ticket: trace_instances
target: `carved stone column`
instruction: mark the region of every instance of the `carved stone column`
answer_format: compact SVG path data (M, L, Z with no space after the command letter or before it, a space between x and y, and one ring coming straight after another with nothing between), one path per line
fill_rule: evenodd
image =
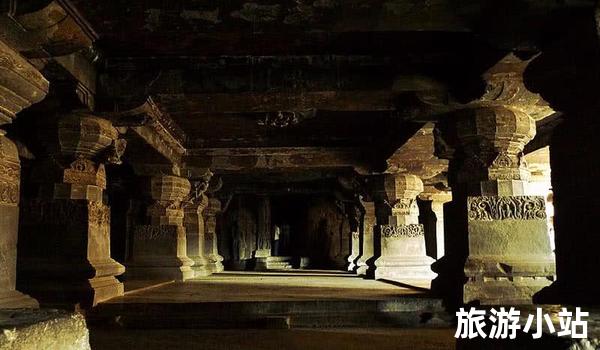
M350 231L351 240L350 241L350 250L351 248L350 254L347 259L348 263L347 270L350 271L355 271L357 268L357 260L360 256L361 248L361 223L363 215L361 208L359 203L346 203L347 208Z
M270 198L266 196L260 196L258 200L257 232L257 250L255 251L256 267L257 270L263 270L267 269L268 261L271 256L271 239L272 234L271 215L271 205Z
M8 138L4 136L4 131L0 129L0 267L0 308L38 307L37 301L15 290L16 282L17 244L17 238L19 215L19 210L20 166L17 148Z
M445 246L444 211L444 204L452 200L452 193L433 190L428 191L423 193L418 197L422 200L420 208L420 219L424 226L427 252L428 255L435 259L439 259L444 256Z
M163 279L184 280L195 276L191 266L195 263L187 255L186 230L183 222L184 218L184 210L181 203L187 198L190 191L190 183L186 178L170 175L155 175L148 179L145 189L150 198L150 203L146 210L146 218L145 223L136 225L133 232L132 255L128 265L127 279Z
M555 273L554 259L547 233L545 202L543 197L527 196L526 191L529 173L522 154L523 146L535 136L535 122L529 115L519 110L498 106L481 106L462 110L451 119L440 124L438 132L446 146L454 147L454 150L444 152L446 157L451 159L449 170L449 183L453 190L453 199L450 213L453 223L449 232L455 236L451 239L453 246L448 250L455 259L454 263L464 262L464 271L467 281L463 289L463 302L478 300L483 303L504 304L531 303L533 294L550 283Z
M408 174L399 174L395 175L386 175L384 179L384 188L388 203L391 208L391 214L388 219L388 224L379 225L381 251L380 256L375 262L375 279L387 279L405 282L420 280L424 281L433 279L436 275L429 269L434 260L426 255L423 226L418 223L418 208L416 200L417 195L423 191L422 181L416 176Z
M187 255L194 263L192 267L195 277L211 275L211 271L207 267L208 261L205 256L205 227L203 213L208 204L208 197L204 194L207 189L210 179L213 175L209 170L200 177L191 179L192 189L188 198L183 204L184 212L184 224L186 232Z
M373 201L366 201L362 195L360 200L363 207L363 214L360 225L360 255L356 263L357 267L355 272L359 275L367 275L369 269L373 270L369 263L371 263L375 253L375 244L374 229L376 224L375 205Z
M208 205L204 212L205 226L205 255L208 261L207 268L213 273L224 271L224 267L222 263L223 257L218 252L217 229L217 216L221 211L221 202L215 198L208 198Z
M190 203L186 203L184 206L184 224L186 232L187 255L194 263L192 267L195 277L211 275L211 271L207 268L208 262L205 256L205 229L203 213L204 210L208 204L208 198L202 194L201 196Z
M24 203L21 221L22 239L19 249L21 256L19 262L19 285L44 303L89 307L101 301L123 294L123 285L114 277L123 273L126 269L110 257L110 209L104 202L103 194L106 187L105 161L119 162L119 156L124 152L125 142L118 139L118 131L106 120L81 111L40 123L38 132L48 154L35 164L31 180L40 183L38 196Z
M5 136L5 131L0 129L0 308L38 307L37 301L26 295L16 291L17 242L19 215L20 187L20 163L17 148L14 143ZM0 125L11 123L17 113L44 98L48 91L48 83L40 73L22 57L6 45L0 40Z

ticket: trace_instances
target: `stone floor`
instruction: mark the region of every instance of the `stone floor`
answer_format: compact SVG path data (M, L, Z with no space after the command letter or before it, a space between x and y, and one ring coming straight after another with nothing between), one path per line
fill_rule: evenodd
M377 281L363 278L345 272L313 270L299 270L280 272L225 272L206 277L193 279L182 282L157 282L155 288L150 281L125 282L127 292L125 296L110 300L105 303L187 303L199 301L205 302L266 301L319 300L346 300L350 299L371 300L397 297L407 295L422 295L427 291L425 282L414 285L405 285L395 282Z
M405 349L418 350L432 350L455 349L454 330L444 329L351 329L309 330L311 329L269 330L198 330L193 329L175 330L164 329L156 330L116 330L96 329L91 331L90 342L93 350L110 350L121 349L138 350L192 349L221 350L249 349L256 350L317 350L321 349L326 350L393 350Z
M427 296L426 282L411 286L392 282L364 279L342 271L290 270L275 272L226 272L203 278L198 278L182 282L163 282L138 281L126 284L126 295L103 303L89 316L90 340L93 349L114 349L119 348L151 350L156 349L310 349L453 349L455 345L454 330L441 318L437 318L435 312L441 309L441 301ZM431 310L424 322L422 310Z

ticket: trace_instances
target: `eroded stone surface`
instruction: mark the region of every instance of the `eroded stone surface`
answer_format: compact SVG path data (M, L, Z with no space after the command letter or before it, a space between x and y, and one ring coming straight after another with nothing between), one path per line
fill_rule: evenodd
M48 309L33 310L15 309L0 310L0 349L7 350L29 350L37 349L60 350L90 350L89 334L84 317L80 314Z

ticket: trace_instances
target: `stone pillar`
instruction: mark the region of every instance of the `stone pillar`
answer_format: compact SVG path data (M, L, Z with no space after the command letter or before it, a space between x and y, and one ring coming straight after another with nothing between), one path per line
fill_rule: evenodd
M114 277L123 273L126 269L110 257L110 209L104 202L104 192L106 184L105 162L118 162L125 146L124 140L119 140L117 131L107 120L82 112L76 112L41 124L38 132L48 154L34 165L32 180L40 183L38 197L24 203L21 225L23 236L19 251L23 253L19 260L19 284L42 303L88 307L95 305L99 302L123 294L123 285Z
M271 204L269 196L258 196L257 225L257 249L255 253L256 264L255 268L258 270L263 270L267 269L267 262L271 254L271 233L272 229L271 220Z
M356 263L357 267L355 272L359 275L367 275L368 271L374 269L370 265L375 254L375 249L374 229L376 224L375 205L373 201L366 201L362 196L360 200L363 207L364 214L361 219L360 230L360 255Z
M434 260L426 255L423 226L418 223L418 208L416 200L417 195L423 191L422 181L416 176L408 174L398 174L394 175L386 175L384 179L384 190L391 209L391 214L388 219L388 224L379 225L381 255L375 262L375 278L394 280L401 282L422 281L430 281L436 275L429 269Z
M347 269L349 271L354 271L358 268L357 261L360 256L361 244L361 222L363 215L361 210L360 203L348 203L347 206L348 217L350 229L350 250L351 248L350 254L347 259L348 264Z
M127 279L154 279L183 280L193 277L194 273L191 267L194 263L187 255L186 230L183 224L184 212L182 201L187 197L190 190L190 182L182 177L170 175L154 175L149 180L145 188L150 198L151 203L146 209L146 224L139 224L134 227L132 255L128 265Z
M205 276L212 274L211 270L207 267L208 261L205 255L205 229L203 213L208 204L208 199L203 193L200 197L189 203L184 206L184 224L186 232L187 255L194 262L192 268L194 272L194 277Z
M19 215L20 189L20 165L17 148L14 143L5 136L5 131L0 129L0 308L38 307L37 301L26 295L16 290L17 246ZM0 41L0 125L11 123L18 112L43 99L48 92L49 84L37 70L15 51Z
M454 265L464 261L464 273L467 280L463 290L463 302L479 301L485 304L514 304L531 303L533 294L550 283L555 273L554 259L547 233L545 202L543 197L525 195L529 173L522 154L524 146L535 134L535 121L522 111L501 106L485 106L466 109L458 112L454 119L448 119L439 125L439 135L444 136L444 143L455 147L450 153L449 182L453 192L453 200L451 204L452 226L448 231L454 236L448 241L454 244L448 250L454 257ZM454 280L462 280L455 275Z
M445 246L444 211L444 204L452 200L451 192L434 192L429 191L418 196L423 201L420 209L422 221L424 226L427 254L428 255L435 259L439 259L444 256Z
M221 211L221 202L215 198L208 198L208 205L204 212L205 228L205 255L208 261L207 265L207 269L214 273L220 272L224 270L224 267L222 263L223 257L218 252L217 229L217 216Z
M20 179L20 166L17 148L14 143L4 136L4 131L0 129L0 267L0 308L38 307L37 301L26 295L16 291L17 236L19 219Z

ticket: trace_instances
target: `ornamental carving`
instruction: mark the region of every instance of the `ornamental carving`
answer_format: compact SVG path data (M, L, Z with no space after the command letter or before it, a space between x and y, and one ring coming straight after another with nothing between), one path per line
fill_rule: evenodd
M386 238L390 238L409 237L407 238L422 236L424 235L424 229L423 225L419 224L411 224L407 225L401 225L397 226L387 225L380 225L381 231L381 236Z
M121 158L125 151L127 143L126 139L115 139L111 145L107 150L106 157L107 163L114 164L118 165L122 164Z
M89 221L90 225L101 227L108 226L110 225L110 211L109 207L100 202L90 201L88 204Z
M316 111L312 109L304 111L279 111L276 113L266 113L264 118L258 121L257 125L275 128L283 128L295 125L306 119L312 118L316 116Z
M148 206L147 213L148 217L155 217L166 216L175 218L176 217L183 217L184 215L182 209L182 202L176 201L157 201Z
M63 181L66 183L86 185L94 185L102 188L106 188L106 176L105 169L103 164L96 165L96 163L88 159L83 158L79 158L71 163L68 169L64 169L64 177Z
M0 204L17 205L19 200L19 183L17 182L8 181L0 180Z
M494 160L492 164L492 166L500 168L506 168L513 167L514 164L512 159L508 154L507 152L500 152Z
M139 225L134 227L134 240L152 240L171 239L177 235L177 226L167 225Z
M32 84L44 94L30 102L36 102L43 97L48 90L49 84L40 72L38 71L23 58L4 44L0 42L0 67L6 70L13 71L28 81L29 84Z
M76 226L79 225L86 225L93 220L97 224L101 223L101 220L110 220L106 217L109 213L108 207L100 203L84 201L60 200L32 200L27 202L22 207L23 218L25 218L23 222L27 224L62 225ZM104 210L98 207L103 206Z
M545 202L544 198L540 196L479 196L468 198L468 216L469 220L475 220L486 221L511 219L516 220L529 220L546 219Z
M14 182L19 183L20 168L18 164L0 164L0 179L5 180L9 182Z
M414 199L403 198L398 200L393 204L392 209L394 215L405 215L418 214L418 208L417 201Z

